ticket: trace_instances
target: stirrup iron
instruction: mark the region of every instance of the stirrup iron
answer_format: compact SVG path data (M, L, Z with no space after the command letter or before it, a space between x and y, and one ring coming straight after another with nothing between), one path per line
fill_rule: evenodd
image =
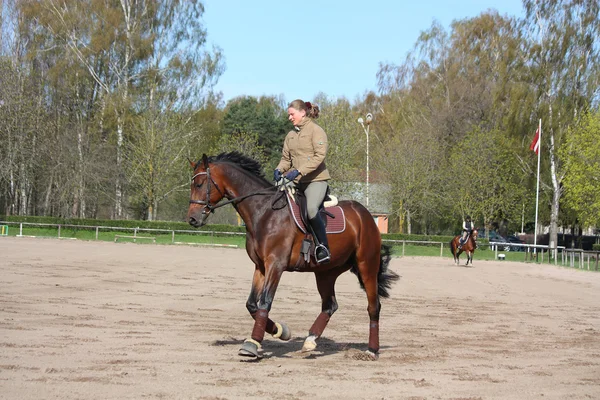
M315 259L317 263L318 264L325 263L330 261L331 257L330 251L327 248L327 247L321 244L318 244L315 248ZM326 256L320 259L318 257L318 253L319 249L323 249L325 251L326 255Z

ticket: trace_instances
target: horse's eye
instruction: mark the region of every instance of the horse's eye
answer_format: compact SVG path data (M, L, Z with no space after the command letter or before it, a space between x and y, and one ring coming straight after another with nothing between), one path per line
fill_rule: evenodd
M195 184L196 189L197 188L201 188L202 187L202 183L198 184Z

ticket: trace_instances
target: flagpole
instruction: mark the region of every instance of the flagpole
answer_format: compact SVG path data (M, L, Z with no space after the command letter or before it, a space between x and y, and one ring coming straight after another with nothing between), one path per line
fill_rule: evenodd
M538 128L539 132L538 143L538 149L537 156L538 154L537 167L537 173L536 196L535 220L534 239L534 246L538 245L537 244L538 219L538 215L539 193L539 180L540 168L541 146L541 139L542 135L541 122L540 118ZM534 254L537 253L537 249L538 248L534 247Z

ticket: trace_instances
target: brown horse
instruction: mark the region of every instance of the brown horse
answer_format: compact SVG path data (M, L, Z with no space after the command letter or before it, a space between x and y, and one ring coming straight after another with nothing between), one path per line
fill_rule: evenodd
M256 359L262 357L261 343L266 332L282 340L289 340L292 334L286 324L272 321L268 315L272 305L279 282L284 271L312 272L316 275L317 288L322 300L322 309L308 333L302 351L312 351L317 347L316 341L322 334L330 318L337 309L334 286L339 275L348 270L357 275L360 286L366 291L368 303L367 311L370 319L368 348L365 354L366 359L377 359L379 350L379 337L380 297L389 297L388 288L400 277L388 269L391 251L389 247L382 244L380 233L369 211L356 201L343 201L339 202L346 216L346 229L341 233L328 236L332 257L329 263L319 265L311 258L309 263L299 262L301 245L305 236L297 227L288 207L274 206L285 200L275 186L264 178L261 167L259 163L237 152L231 152L208 158L205 154L197 164L191 163L194 170L191 186L191 196L187 219L193 227L202 227L215 208L231 203L246 224L246 250L255 267L251 290L245 306L254 320L254 325L250 338L245 340L238 354ZM229 199L217 205L222 198Z
M477 229L473 229L471 233L465 242L459 250L458 246L459 247L461 235L456 236L451 240L450 244L450 248L452 253L454 257L455 264L458 265L459 261L460 254L464 251L467 255L467 261L465 265L469 265L469 262L472 266L472 257L474 252L476 248L476 241L478 233Z

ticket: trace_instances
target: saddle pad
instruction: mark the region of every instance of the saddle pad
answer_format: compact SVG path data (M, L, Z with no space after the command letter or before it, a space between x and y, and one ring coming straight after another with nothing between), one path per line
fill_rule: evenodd
M346 226L344 210L339 206L325 208L326 211L335 216L332 218L328 215L326 215L326 233L331 234L340 233L344 232ZM288 201L292 215L298 227L303 233L307 233L306 227L302 221L300 210L300 208L287 191L286 193L286 197Z

